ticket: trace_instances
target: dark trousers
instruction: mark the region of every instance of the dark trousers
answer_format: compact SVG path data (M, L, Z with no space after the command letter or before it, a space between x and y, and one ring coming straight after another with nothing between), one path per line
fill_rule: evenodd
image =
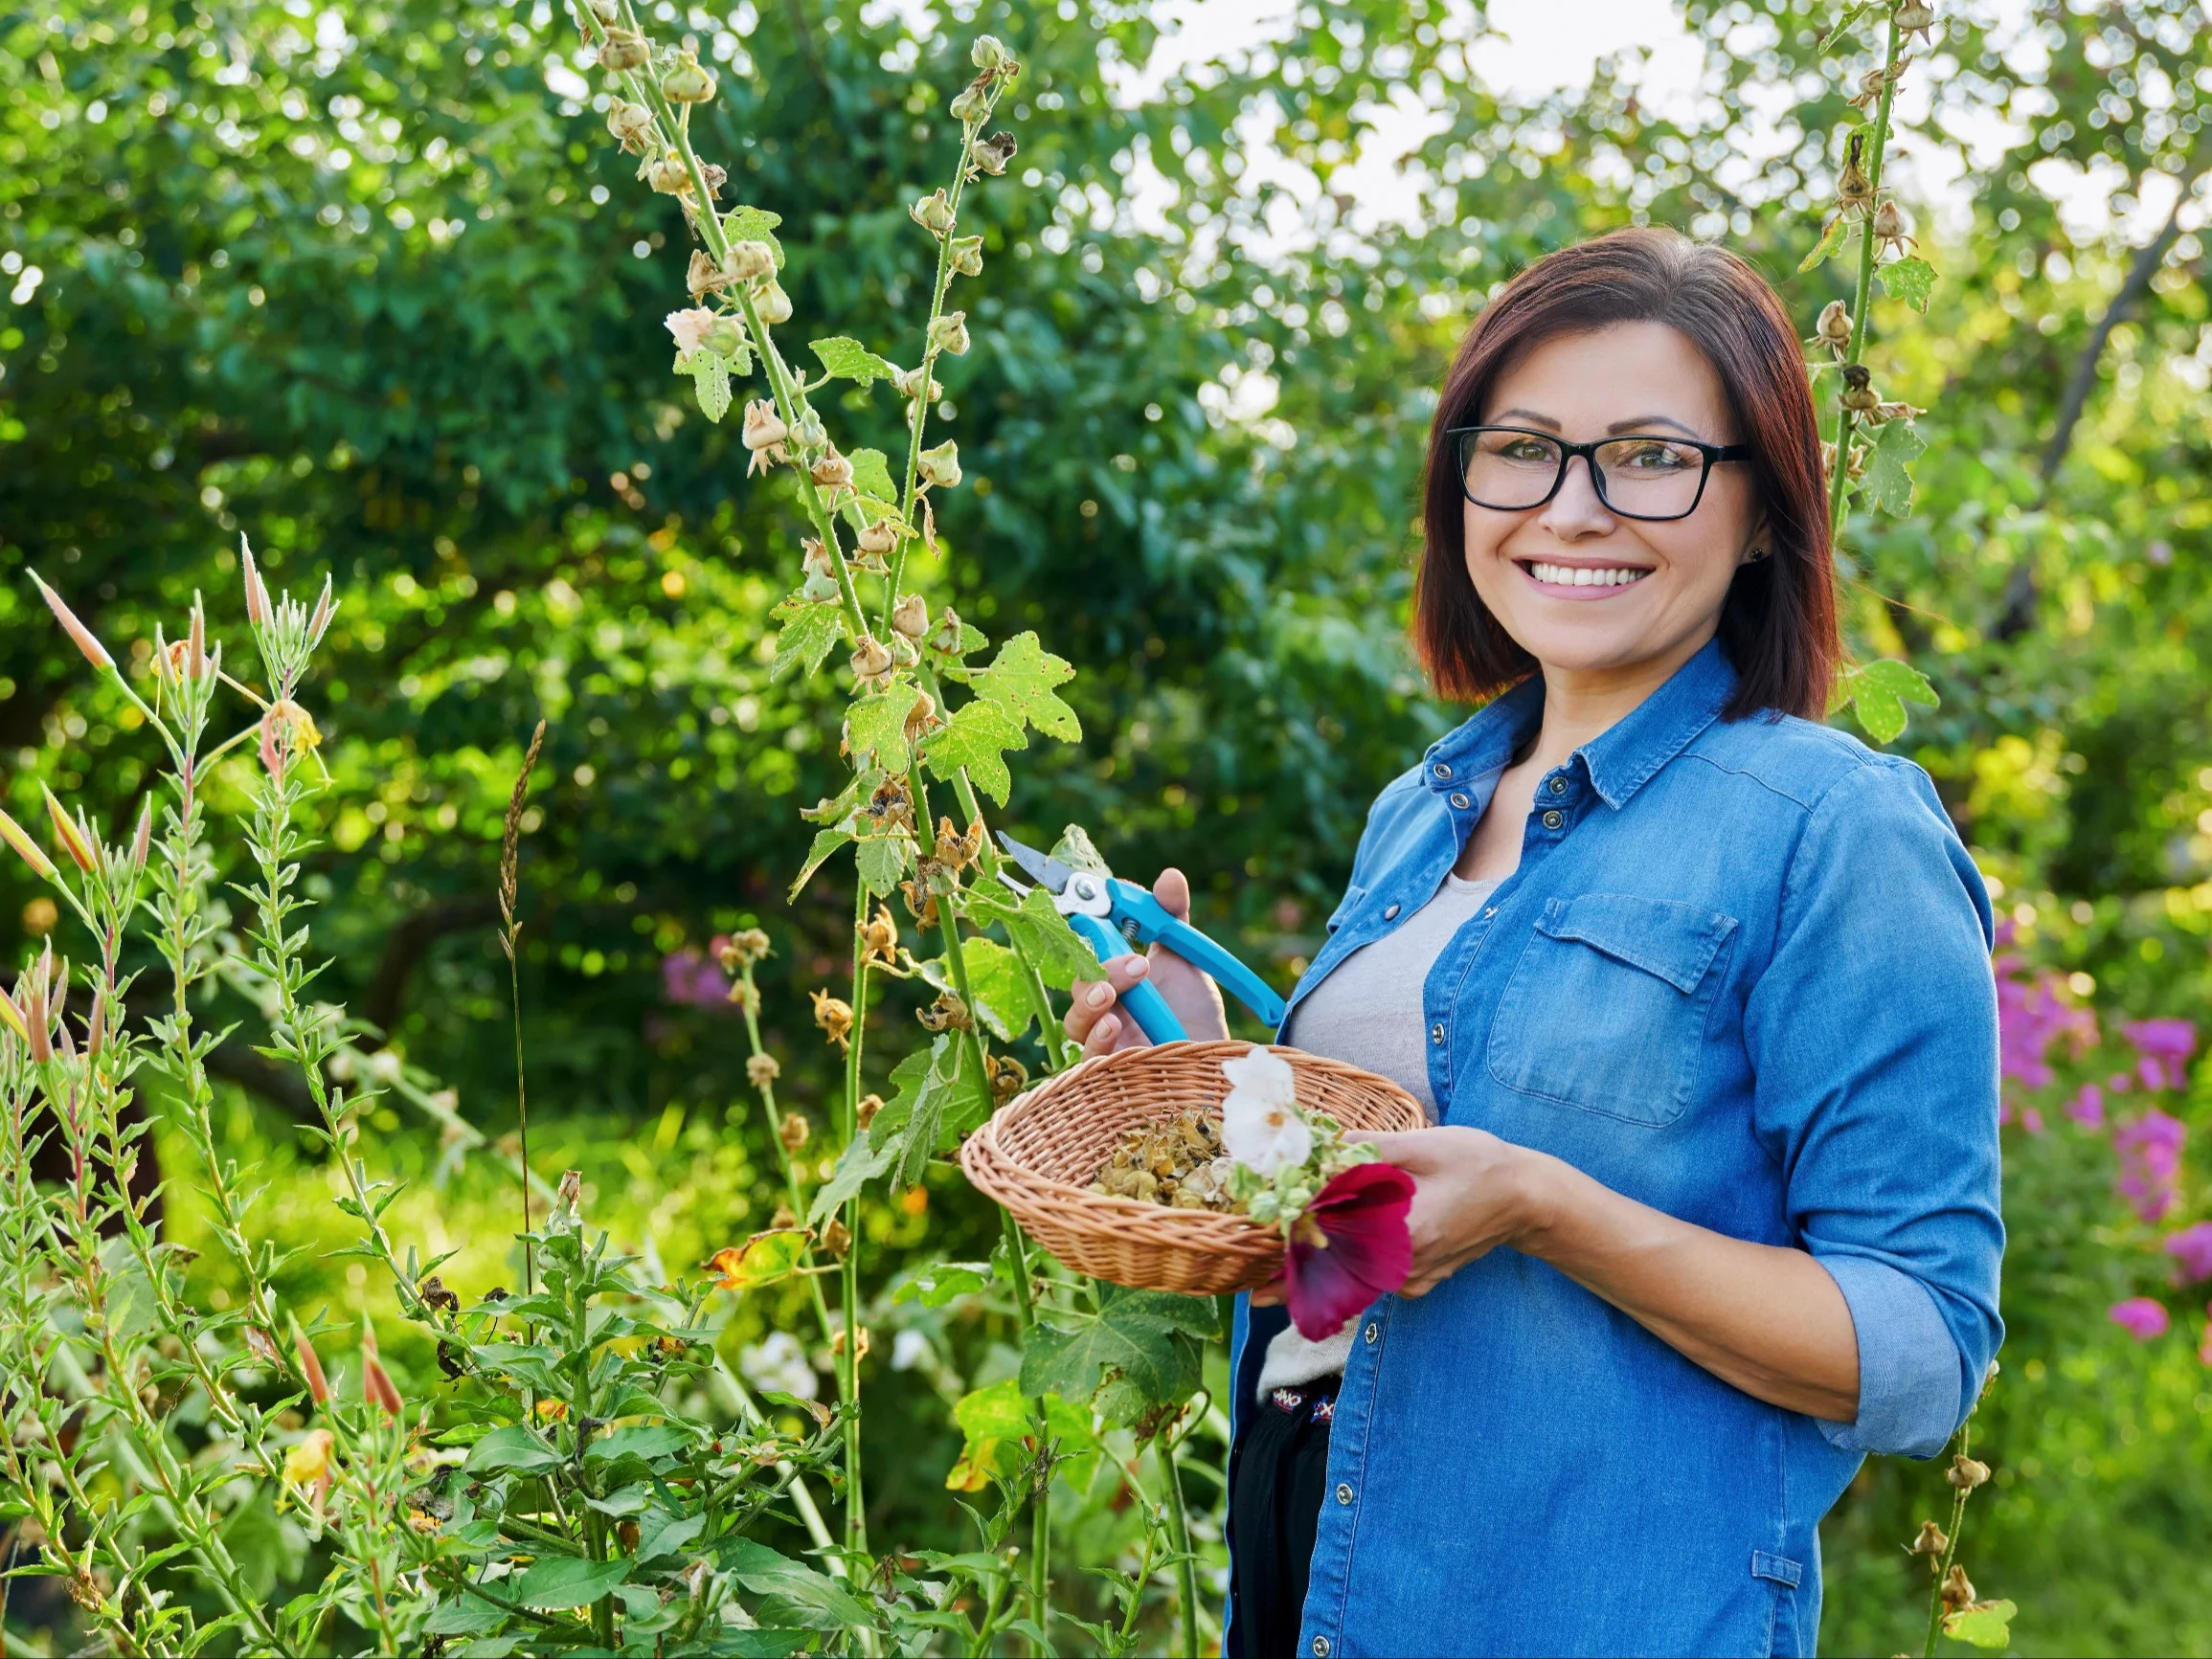
M1232 1627L1240 1659L1288 1659L1295 1654L1323 1492L1337 1379L1298 1389L1281 1390L1255 1407L1239 1442L1230 1505L1235 1542Z

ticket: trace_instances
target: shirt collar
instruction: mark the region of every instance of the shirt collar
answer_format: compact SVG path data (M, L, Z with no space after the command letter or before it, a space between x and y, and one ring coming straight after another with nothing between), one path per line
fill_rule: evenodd
M1710 725L1735 689L1737 676L1717 638L1706 644L1629 714L1575 751L1597 795L1617 811L1662 767ZM1502 770L1541 723L1544 690L1541 674L1532 674L1432 745L1423 758L1422 780L1433 793L1446 793L1471 779Z

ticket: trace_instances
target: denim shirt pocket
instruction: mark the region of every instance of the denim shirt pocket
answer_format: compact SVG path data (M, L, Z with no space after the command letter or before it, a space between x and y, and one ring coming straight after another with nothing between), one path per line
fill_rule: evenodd
M1679 1119L1690 1101L1712 999L1723 977L1714 967L1737 928L1736 918L1682 903L1625 894L1595 893L1547 901L1498 1003L1486 1058L1492 1079L1516 1091L1634 1124L1661 1128Z
M1348 886L1339 905L1327 920L1325 927L1326 933L1333 936L1343 923L1357 908L1365 897L1367 890L1364 886Z

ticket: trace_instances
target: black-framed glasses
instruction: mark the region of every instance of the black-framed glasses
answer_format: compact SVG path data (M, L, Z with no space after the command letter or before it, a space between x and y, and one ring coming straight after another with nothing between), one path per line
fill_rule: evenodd
M1596 494L1608 509L1627 519L1667 521L1688 517L1698 506L1714 463L1751 460L1754 450L1748 444L1718 445L1673 436L1635 434L1575 444L1540 431L1509 426L1481 425L1448 430L1456 441L1463 490L1469 502L1495 510L1519 511L1545 505L1558 493L1571 460L1580 456L1589 468Z

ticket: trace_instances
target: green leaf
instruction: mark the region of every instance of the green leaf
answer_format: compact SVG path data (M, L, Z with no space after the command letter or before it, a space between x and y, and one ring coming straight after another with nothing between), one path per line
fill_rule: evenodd
M1001 706L1011 716L1041 731L1066 741L1079 741L1082 732L1075 712L1051 690L1073 677L1073 667L1064 659L1045 651L1034 632L1026 632L1003 643L988 668L974 675L971 684L979 695Z
M1863 497L1872 506L1899 518L1910 513L1914 484L1909 472L1910 463L1926 450L1927 444L1917 434L1907 418L1891 419L1880 427L1859 485Z
M692 1542L705 1528L707 1517L703 1513L682 1517L666 1510L655 1510L640 1523L640 1539L633 1558L642 1562L662 1556L677 1553Z
M1099 978L1099 959L1053 906L1052 896L1041 887L1032 887L1016 905L1008 896L979 885L967 891L962 900L972 919L980 922L998 921L1006 927L1010 938L1024 951L1049 987L1067 990L1076 978Z
M599 1562L563 1556L539 1558L504 1590L508 1596L525 1605L541 1611L557 1611L584 1607L605 1595L627 1577L631 1562L622 1557Z
M561 1463L561 1455L537 1437L528 1426L514 1424L492 1431L474 1445L463 1468L469 1473L505 1471L532 1475Z
M752 1539L739 1536L726 1540L719 1549L720 1563L743 1587L774 1600L779 1617L770 1620L767 1608L762 1608L762 1623L788 1623L815 1629L835 1630L874 1625L874 1614L831 1578L806 1567Z
M775 614L783 621L770 676L773 682L797 664L809 676L817 671L827 655L846 637L842 608L834 601L815 603L791 599L779 606Z
M875 1148L865 1138L851 1142L841 1155L831 1179L818 1190L807 1214L806 1225L817 1228L848 1199L856 1196L867 1182L883 1174L896 1158L894 1148Z
M1838 213L1826 226L1818 241L1797 267L1797 273L1801 275L1811 270L1834 255L1842 244L1848 232L1848 226L1842 214Z
M896 487L891 475L887 459L883 452L870 448L861 448L850 453L847 458L853 469L853 487L858 495L885 504L896 504Z
M950 781L958 770L964 769L975 785L1003 805L1007 801L1012 780L1002 752L1027 747L1027 737L1020 721L998 703L980 696L959 708L920 745L921 755L932 775Z
M891 1184L904 1188L919 1181L932 1153L957 1145L960 1136L989 1114L990 1096L981 1078L975 1075L966 1045L947 1034L936 1037L929 1049L913 1052L894 1068L890 1079L896 1092L869 1127L869 1144L896 1156Z
M854 380L863 383L894 378L898 371L895 367L848 337L834 336L812 342L810 347L829 376Z
M1980 1648L2001 1649L2009 1646L2009 1625L2017 1611L2016 1603L2009 1600L1978 1603L1947 1614L1943 1621L1944 1633L1951 1638Z
M1210 1304L1201 1312L1185 1306L1195 1299L1156 1292L1135 1292L1117 1289L1101 1293L1100 1313L1070 1328L1039 1321L1026 1343L1020 1387L1028 1394L1056 1393L1073 1401L1088 1401L1107 1379L1124 1382L1144 1404L1162 1405L1183 1401L1200 1385L1204 1340L1217 1329Z
M806 1253L809 1236L802 1228L773 1228L752 1235L743 1244L727 1246L715 1252L705 1266L723 1289L742 1291L782 1277L794 1269Z
M1036 1012L1017 953L988 938L971 937L963 942L963 954L968 975L971 1006L987 1029L1003 1042L1016 1041ZM938 990L958 989L943 956L923 960L918 966L925 981Z
M913 868L914 841L903 830L892 834L862 839L856 842L856 862L860 879L869 891L887 898L895 891L901 879Z
M508 1617L507 1610L480 1598L463 1594L440 1603L422 1627L425 1634L440 1636L465 1636L482 1634L497 1626Z
M766 242L774 253L776 267L780 270L786 262L780 243L774 234L774 229L782 222L780 215L761 209L740 205L732 209L723 218L723 232L730 241L751 240Z
M711 422L718 424L731 406L730 363L711 352L703 350L679 356L676 366L679 371L688 373L692 377L699 407Z
M693 1438L684 1429L673 1424L634 1424L621 1427L589 1443L585 1454L586 1461L606 1462L627 1457L649 1460L679 1455L691 1446Z
M991 1474L1000 1468L999 1451L1008 1443L1027 1439L1033 1430L1032 1401L1025 1396L1016 1379L1008 1379L965 1396L953 1407L956 1422L962 1431L964 1447L945 1484L953 1491L982 1491ZM1097 1446L1088 1412L1056 1395L1045 1398L1047 1431L1068 1451L1078 1451Z
M1907 723L1907 703L1936 706L1940 700L1926 677L1907 662L1886 659L1855 667L1841 678L1837 702L1850 705L1864 731L1877 742L1886 744L1901 736Z
M1885 292L1907 303L1925 315L1937 275L1932 266L1917 257L1907 257L1880 268L1879 275Z
M790 888L788 897L795 899L823 863L840 847L855 839L850 832L839 827L831 827L818 831L801 869Z
M1072 823L1065 826L1062 836L1051 850L1050 856L1071 868L1101 876L1111 875L1111 869L1081 824Z
M988 1289L994 1278L989 1263L935 1263L919 1270L899 1285L892 1298L894 1304L917 1300L927 1307L941 1307L958 1297Z
M960 626L958 643L951 650L941 650L933 643L928 647L945 666L949 677L965 681L970 675L959 660L985 648L988 643L987 638L977 628L963 619Z
M1869 0L1861 0L1861 3L1849 7L1838 23L1819 41L1815 51L1825 54L1862 16L1873 8Z
M858 698L848 708L846 725L846 740L854 753L872 753L876 765L892 773L904 773L911 760L904 731L906 720L915 702L913 687L894 684L891 689Z

